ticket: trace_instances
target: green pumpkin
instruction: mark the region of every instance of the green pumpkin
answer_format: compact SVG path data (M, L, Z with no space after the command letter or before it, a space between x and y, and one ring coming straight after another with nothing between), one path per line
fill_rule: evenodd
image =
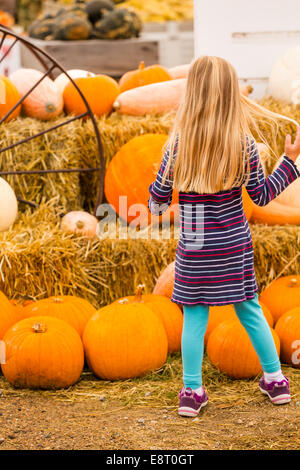
M49 17L51 18L46 18L41 20L37 19L29 26L28 31L29 37L42 40L50 40L54 38L55 23L53 18Z
M85 10L88 16L90 22L94 24L95 23L103 18L106 13L114 10L114 3L110 0L91 0L87 2L85 6Z
M128 39L132 37L138 37L142 27L142 23L138 16L134 12L124 9L118 9L106 14L103 19L95 23L92 35L93 37L101 39Z
M92 27L90 23L85 18L70 13L61 16L56 19L55 24L54 39L59 40L85 40L89 38L91 33Z

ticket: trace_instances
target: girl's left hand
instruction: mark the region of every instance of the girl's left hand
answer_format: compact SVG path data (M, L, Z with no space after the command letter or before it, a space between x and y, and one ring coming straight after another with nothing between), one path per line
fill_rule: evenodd
M298 157L300 153L300 128L298 125L297 129L297 133L294 144L293 145L291 141L291 137L289 134L286 136L285 145L285 155L295 162Z

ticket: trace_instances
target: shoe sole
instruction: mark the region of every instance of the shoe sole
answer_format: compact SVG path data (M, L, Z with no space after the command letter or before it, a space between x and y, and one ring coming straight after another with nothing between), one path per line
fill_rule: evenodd
M199 410L196 410L192 408L186 407L182 407L178 409L178 413L180 416L187 417L196 417L199 413L201 410L201 408L205 407L208 403L208 399L206 402L202 403L198 409Z
M286 394L284 394L275 398L272 398L268 392L260 387L259 388L262 394L267 395L273 404L276 405L285 404L290 402L291 400L291 399L290 395Z

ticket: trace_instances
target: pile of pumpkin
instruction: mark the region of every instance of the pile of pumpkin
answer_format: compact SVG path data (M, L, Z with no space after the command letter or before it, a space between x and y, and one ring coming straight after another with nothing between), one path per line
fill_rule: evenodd
M142 28L142 22L140 18L133 10L124 8L115 8L114 2L110 0L96 0L82 1L79 0L68 6L61 7L51 13L42 14L28 27L28 33L30 37L43 40L76 40L99 39L128 39L134 37L138 37Z
M256 353L244 328L239 321L232 305L210 308L208 324L205 339L207 354L212 364L220 371L234 378L249 378L254 377L262 370ZM284 276L272 282L262 293L259 300L264 315L270 327L276 347L282 362L300 370L300 275ZM165 296L171 298L173 288L175 263L173 262L163 271L156 284L153 294Z
M0 334L2 355L5 359L2 364L2 371L7 380L16 387L51 389L69 387L78 381L84 366L84 356L89 367L99 378L109 380L121 380L140 376L150 371L160 368L165 362L168 354L180 350L181 335L183 318L180 308L166 297L152 294L142 295L142 287L138 286L136 295L123 298L97 311L89 302L82 298L71 296L56 296L34 302L26 302L22 305L8 300L4 294L0 293L1 312L0 317Z

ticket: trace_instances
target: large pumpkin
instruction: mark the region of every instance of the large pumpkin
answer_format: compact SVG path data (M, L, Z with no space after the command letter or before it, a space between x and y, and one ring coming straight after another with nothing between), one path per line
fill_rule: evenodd
M8 299L5 295L5 294L0 291L0 340L2 340L7 330L13 325L21 319L20 311L16 308L14 306Z
M124 304L114 303L100 309L89 321L84 331L83 340L88 365L94 373L102 379L115 380L137 377L162 366L167 359L168 342L165 330L161 321L153 311L145 305L137 304Z
M56 318L40 316L22 320L9 329L5 335L4 340L6 347L6 363L2 365L2 370L4 375L9 382L16 387L29 388L54 389L68 387L77 382L83 369L84 359L84 354L82 342L77 332L69 325L65 322Z
M251 220L252 222L260 224L275 225L300 225L300 213L299 208L283 204L275 199L270 202L265 206L259 206L254 204Z
M98 116L111 112L113 104L120 92L119 84L111 77L104 75L97 75L93 77L77 78L74 81L82 92L89 104L93 113ZM82 114L86 112L86 107L80 95L72 83L68 83L65 88L63 94L66 112L76 115Z
M78 333L81 337L88 321L97 310L86 300L82 298L74 296L53 296L48 298L40 300L24 307L23 312L24 317L45 316L56 317L70 324Z
M0 178L0 232L7 231L14 222L17 216L18 210L18 204L17 199L13 190L9 184L2 178Z
M239 321L234 309L233 305L226 305L224 306L216 306L210 307L209 312L209 318L206 333L204 339L206 345L210 335L213 330L221 323L226 320L235 321ZM264 315L270 327L273 327L274 321L272 316L268 308L261 302L260 303L261 307Z
M269 77L268 94L274 98L281 101L290 102L297 105L299 102L299 90L300 70L299 66L300 56L300 46L296 46L285 50L282 56L274 64Z
M275 330L280 338L281 350L281 358L283 362L291 365L296 368L300 368L300 305L299 307L288 311L280 317L276 325Z
M278 279L273 282L262 292L261 296L261 300L269 309L276 323L282 314L296 307L300 307L300 275L295 275L293 276L284 276Z
M18 90L14 84L6 77L0 74L0 85L2 86L4 94L3 98L0 102L0 119L4 117L11 108L14 107L21 98L21 96ZM20 114L21 106L20 104L6 119L5 122L7 122L17 117Z
M130 89L135 88L153 83L161 82L173 79L172 78L168 71L163 67L159 65L154 65L146 67L143 61L141 61L139 67L137 70L126 72L121 78L119 83L121 92L123 92Z
M150 221L150 214L148 210L148 205L149 193L148 188L155 178L161 162L163 149L167 139L167 135L151 134L147 134L141 136L135 137L121 147L108 166L105 178L105 194L108 201L114 208L121 218L129 222L136 220L139 213L139 209L141 209L141 216L139 220L141 226L147 225ZM119 206L121 196L127 196L127 207ZM173 197L173 204L179 201L175 190ZM173 208L169 208L165 215L171 214L171 220L173 219L172 214ZM142 206L134 208L135 203ZM154 221L159 218L152 217Z
M261 368L258 357L253 347L246 331L242 325L236 321L225 320L213 330L209 337L207 345L207 353L211 363L222 372L234 378L246 378L255 377L261 370ZM280 350L280 342L277 333L273 330L271 330L278 354Z
M179 307L165 296L150 294L146 294L142 295L143 286L138 286L135 296L127 296L116 301L119 303L131 303L144 304L154 312L163 323L168 339L168 352L171 353L181 351L181 339L183 323L183 316Z
M54 82L49 77L45 77L41 82L28 96L22 103L23 111L27 116L37 118L43 120L48 120L56 117L63 111L63 100L62 95L58 90ZM33 85L39 81L44 74L34 69L19 69L10 75L10 79L17 88L22 97L31 89Z

